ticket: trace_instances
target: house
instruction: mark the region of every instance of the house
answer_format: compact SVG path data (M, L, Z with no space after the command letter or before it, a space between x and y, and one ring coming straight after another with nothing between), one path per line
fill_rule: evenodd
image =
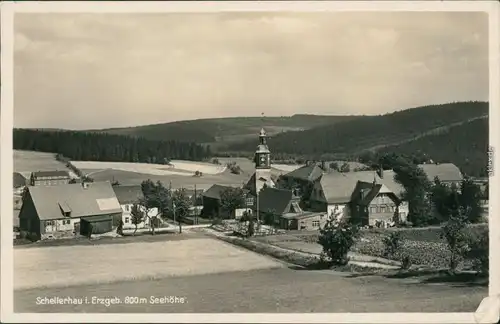
M189 216L195 217L200 215L203 209L203 194L204 190L200 189L188 189L182 188L185 192L185 193L190 201L191 202L191 206L189 208Z
M392 223L399 223L407 220L407 211L405 210L400 212L399 208L402 203L402 199L385 185L380 183L373 182L371 183L358 181L351 197L350 203L351 213L351 219L363 226L368 225L374 226L379 222L383 222L387 224Z
M392 194L398 198L398 210L402 213L400 217L406 217L408 210L408 204L401 200L403 190L402 186L389 177L381 178L375 171L361 171L357 172L349 172L345 173L335 172L324 174L313 186L311 194L309 198L312 210L318 212L326 212L329 217L334 217L337 219L354 216L357 217L358 213L352 214L353 208L357 208L358 204L366 204L366 200L359 201L357 200L353 201L353 195L359 187L358 182L373 184L374 183L384 185L380 190L381 196ZM373 199L377 198L376 194Z
M20 172L14 172L13 175L13 186L15 189L22 188L28 185L29 184L28 177L24 174Z
M460 189L461 181L463 180L463 176L459 168L455 165L451 163L443 163L441 164L420 164L419 167L424 171L427 176L428 180L433 184L436 177L444 184L450 185L455 184Z
M122 210L122 214L123 228L126 229L137 228L132 222L132 217L131 212L134 204L138 204L140 209L144 214L143 221L136 225L138 229L142 228L149 227L151 218L149 217L155 217L159 214L157 208L153 208L147 211L145 207L139 204L140 200L143 196L142 190L140 185L130 185L126 186L118 185L112 187L115 194Z
M259 195L259 218L266 224L286 230L313 230L318 229L324 225L327 219L326 213L321 213L305 211L299 206L299 197L295 196L291 190L272 188L264 188Z
M119 224L122 217L122 210L110 182L96 182L94 183L72 184L64 184L53 186L34 186L29 188L19 214L20 226L20 231L30 235L33 239L56 238L71 236L78 234L84 235L105 233L110 231Z
M237 188L232 186L226 186L215 184L207 190L202 193L203 205L202 216L209 217L236 218L236 216L242 214L242 211L238 210L235 211L235 215L228 215L227 211L221 209L221 193L228 189L233 188ZM243 189L244 195L245 204L240 208L244 211L251 210L254 205L255 201L254 197L248 189Z
M39 171L31 173L30 181L30 185L32 186L49 185L53 185L68 184L71 179L70 175L68 171L59 171Z
M295 170L281 176L278 182L278 188L283 189L288 189L293 190L295 195L300 196L304 195L309 196L312 187L322 176L324 172L318 165L314 163L314 164L305 165Z

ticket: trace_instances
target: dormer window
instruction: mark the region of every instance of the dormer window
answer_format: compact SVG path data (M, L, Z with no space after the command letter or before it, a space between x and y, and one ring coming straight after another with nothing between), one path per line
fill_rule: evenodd
M65 202L59 202L59 205L62 215L66 217L71 217L71 211L72 211L68 204Z

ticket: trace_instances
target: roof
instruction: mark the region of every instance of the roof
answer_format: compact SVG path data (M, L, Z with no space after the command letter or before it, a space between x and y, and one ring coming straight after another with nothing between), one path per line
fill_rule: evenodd
M112 186L109 182L96 182L89 183L86 189L80 184L65 184L54 186L37 186L29 188L29 193L32 199L40 220L60 219L65 217L61 209L60 204L71 210L70 218L78 218L86 216L91 216L108 214L121 213L121 208Z
M358 182L359 181L371 183L375 180L378 182L382 181L374 171L359 171L357 172L349 172L345 173L335 172L325 174L321 177L320 182L325 198L328 203L346 203L350 201L352 194L356 187Z
M327 213L323 212L320 213L316 212L302 212L304 213L297 214L293 213L289 213L282 215L283 218L288 219L304 219L312 217L314 217L324 215Z
M286 177L309 181L313 182L320 178L323 174L323 170L317 165L315 164L311 164L313 165L306 165L299 168L284 175Z
M15 188L19 188L27 185L28 184L28 180L24 175L19 172L14 172L13 175L13 187Z
M120 203L121 204L126 204L137 203L143 196L142 190L140 185L132 185L126 186L118 185L112 187L114 192L115 192L116 197Z
M444 163L442 164L420 164L419 167L421 167L426 174L429 180L433 182L436 176L441 181L451 181L455 182L463 180L463 176L459 168L455 165L451 163Z
M383 177L379 180L377 180L378 182L383 184L390 190L398 197L401 198L405 190L403 186L394 180L395 172L392 170L384 170L383 173Z
M255 171L245 185L244 188L248 190L253 194L255 195L256 190L255 186L256 180L255 181L256 175ZM268 180L261 178L261 181L264 181L267 186L270 187L275 187L275 180L273 179L273 175L271 175L270 178L270 180Z
M228 189L229 188L240 188L237 186L231 186L215 184L214 185L202 193L202 196L207 198L211 198L219 200L222 198L220 196L223 191Z
M32 173L33 176L36 180L36 178L53 177L67 177L69 178L70 176L68 171L56 170L54 171L37 171Z
M112 220L111 216L109 215L97 215L99 216L94 216L82 217L82 220L89 222L94 222L107 221Z
M292 200L292 191L268 187L261 190L259 194L259 212L267 212L271 211L276 214L280 215L288 212L287 208L289 207Z

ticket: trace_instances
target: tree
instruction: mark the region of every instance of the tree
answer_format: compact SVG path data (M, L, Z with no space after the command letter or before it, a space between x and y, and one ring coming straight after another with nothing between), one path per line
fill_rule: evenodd
M322 255L326 255L333 263L344 265L349 261L347 255L350 249L355 243L356 239L359 235L359 227L349 223L347 219L342 218L339 222L331 217L327 221L324 227L320 229L320 234L318 238L318 242L323 248Z
M220 207L229 213L231 218L233 216L236 209L244 206L245 202L245 194L242 188L225 188L220 194L221 199L220 200Z
M179 228L179 233L182 233L182 221L185 217L189 215L189 208L191 207L192 203L184 188L175 191L172 198L173 208L178 222Z
M461 205L460 207L459 197L458 193L454 192L450 195L450 218L442 227L441 237L445 238L449 249L451 253L450 258L449 268L451 272L455 272L459 262L459 258L466 253L468 237L465 231L468 221L467 213Z
M449 197L452 192L452 189L444 184L436 177L434 180L434 184L431 190L431 199L436 212L437 212L442 220L447 220L449 217L449 209L447 205L449 201Z
M168 209L169 203L169 198L171 197L169 189L165 188L159 180L155 183L149 179L141 182L141 189L144 196L140 199L140 203L145 209L145 217L149 219L152 231L152 235L156 234L155 233L155 227L158 220L158 216L163 213ZM150 212L155 209L157 210L156 215L151 215Z
M120 219L118 224L116 232L118 233L116 234L123 235L123 227L124 223L122 219Z
M463 208L468 211L468 218L471 223L476 223L480 220L482 215L481 198L482 195L480 187L474 183L471 179L467 177L461 182L460 203Z
M405 190L403 199L409 202L409 213L408 218L415 226L421 226L431 224L435 222L432 215L429 196L428 193L431 185L424 171L419 167L413 163L402 160L400 160L394 169L394 180L402 185Z
M348 162L344 162L340 168L340 170L338 171L345 173L350 172L350 166Z
M142 210L140 205L138 204L133 204L132 208L131 209L131 223L136 226L133 234L134 236L138 228L138 225L144 221L145 215L144 211Z
M336 162L331 162L329 165L330 169L336 171L340 171L340 168L338 163Z

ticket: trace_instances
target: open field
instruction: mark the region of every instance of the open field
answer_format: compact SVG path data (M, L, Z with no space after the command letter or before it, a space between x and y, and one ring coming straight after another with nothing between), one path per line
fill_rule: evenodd
M142 163L120 162L81 161L72 161L71 163L80 170L95 170L88 173L91 175L92 173L110 169L128 172L134 172L153 175L170 175L193 176L197 170L205 174L214 175L222 173L226 170L226 166L200 162L173 160L170 165Z
M13 150L14 163L13 164L14 172L23 172L42 171L63 170L67 170L66 166L62 163L56 160L54 153L45 153L39 152L29 151Z
M217 240L207 238L158 242L86 246L50 247L42 248L14 249L14 289L61 287L76 285L106 283L130 280L135 280L215 273L281 267L282 264L271 259L233 246Z
M243 174L238 175L232 174L227 170L219 175L204 175L200 177L179 175L156 175L108 169L98 172L92 173L91 176L95 181L117 181L122 185L139 185L143 181L149 179L155 182L160 180L166 187L171 183L173 188L187 188L192 189L196 185L198 189L207 189L214 184L237 186L240 186L248 181L249 177L250 176ZM81 169L85 173L91 173L93 170Z
M483 298L489 293L487 287L463 284L456 284L428 281L422 278L397 279L380 276L359 276L328 270L304 270L292 268L285 268L254 270L183 277L173 277L157 280L148 280L103 284L93 284L61 288L32 289L14 292L14 312L84 312L95 313L99 312L116 313L215 313L252 312L294 313L369 312L474 312ZM108 307L92 303L80 305L37 305L36 301L39 296L85 298L100 297L118 297L123 302L126 296L146 298L148 302L133 305L117 304ZM153 304L149 302L151 296L172 296L185 298L185 303L173 303Z

